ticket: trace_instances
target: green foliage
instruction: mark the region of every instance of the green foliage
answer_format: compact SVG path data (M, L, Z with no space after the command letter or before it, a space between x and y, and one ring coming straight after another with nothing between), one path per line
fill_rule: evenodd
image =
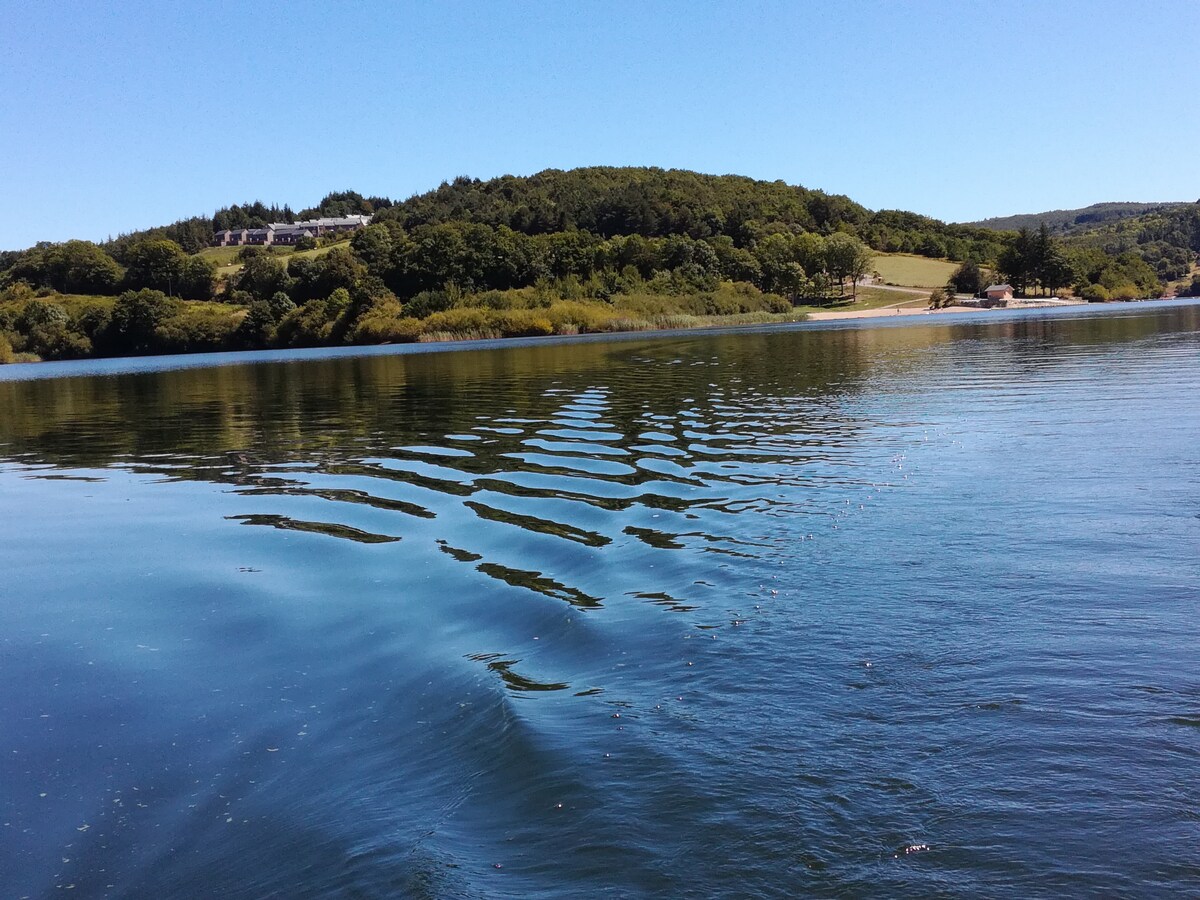
M298 217L302 220L323 217L343 217L353 215L370 215L380 210L390 207L393 203L390 199L382 197L366 197L353 190L328 193L317 206L309 209L302 210Z
M16 327L23 332L27 332L37 327L44 326L64 325L69 322L70 317L66 310L58 304L41 299L32 299L27 302L15 322Z
M4 334L0 334L0 365L5 364L10 364L15 362L16 356L10 339Z
M267 308L275 322L281 321L286 315L296 308L296 305L290 297L284 292L281 291L274 293L267 303Z
M340 318L351 307L351 296L345 288L338 288L327 298L310 300L287 314L278 327L277 340L281 345L294 347L319 346L330 343L334 335L334 329Z
M86 358L92 355L93 345L89 337L72 328L68 322L55 322L35 326L29 330L25 348L46 360L61 360Z
M1095 226L1112 224L1122 220L1144 216L1149 213L1161 213L1182 207L1186 204L1120 203L1099 203L1082 209L1054 210L1040 213L991 218L970 224L975 226L1002 231L1014 231L1023 228L1032 229L1044 224L1055 234L1066 234Z
M47 288L64 293L108 294L115 292L122 279L122 270L116 261L95 244L86 241L73 240L62 243L40 245L19 255L4 275L3 284L23 281L36 288Z
M1200 274L1192 276L1190 284L1181 287L1177 292L1177 296L1182 297L1200 297Z
M934 310L942 308L949 305L951 301L947 298L946 294L942 289L938 288L932 291L929 297L929 308Z
M218 211L210 221L206 244L215 231L261 228L272 222L283 222L290 223L295 221L296 216L288 206L280 207L276 205L266 206L258 200L247 204L231 206Z
M178 296L185 299L202 300L212 299L215 280L215 268L209 260L195 256L189 257L177 243L165 239L141 240L128 246L125 252L126 263L125 284L129 290L151 289L164 292L169 296Z
M292 258L287 266L286 273L290 280L278 280L274 282L276 290L286 291L298 304L314 299L327 297L339 288L350 290L367 274L367 268L353 256L348 247L334 249L320 256ZM256 296L265 298L269 293L251 290ZM245 269L242 283L245 284Z
M286 293L294 286L289 274L287 265L278 257L264 252L251 255L245 260L241 272L228 283L235 290L244 291L256 299L267 300L280 291Z
M1102 285L1096 284L1088 284L1079 291L1081 297L1090 302L1104 302L1111 299L1111 295L1108 289Z
M160 351L155 332L158 327L163 324L178 311L178 305L159 290L143 289L136 291L128 291L119 296L113 305L110 322L105 334L106 349L115 355L147 354Z
M1153 270L1159 283L1185 277L1200 253L1200 202L1183 204L1102 204L1082 210L1057 211L1043 215L1040 219L1051 233L1064 235L1063 245L1069 259L1088 258L1093 254L1114 258L1133 251ZM988 226L1017 227L1017 222L1030 227L1039 217L1011 217L1004 220L989 220ZM1077 270L1075 274L1077 289L1086 283L1084 276ZM1137 283L1140 290L1151 292L1147 281Z
M984 286L983 265L996 265L1018 292L1094 287L1108 296L1149 295L1163 278L1185 278L1200 247L1200 205L1157 210L1136 218L1103 223L1104 240L1063 242L1048 228L1014 234L946 223L899 210L870 211L844 198L782 183L662 169L597 167L481 181L464 177L401 203L348 191L332 193L302 216L374 214L374 223L352 234L325 236L316 253L254 246L194 256L217 229L251 227L297 218L288 207L247 204L118 239L102 247L79 241L0 255L0 331L11 333L14 350L59 358L71 355L412 340L443 336L537 335L698 323L716 317L745 320L789 314L794 303L839 297L875 265L872 249L893 253L876 264L921 266L937 273L933 280L896 282L928 286L944 281L954 265L910 255L971 260L954 269L947 290L975 294ZM168 301L164 294L190 299L212 299L217 274L212 256L224 263L223 299L239 308ZM72 306L54 292L68 290L113 295L123 286L131 289L118 300Z
M855 297L857 281L869 270L872 257L870 250L857 239L845 233L836 233L827 239L825 249L825 270L831 278L837 282L840 294L844 294L844 282L850 278Z
M1036 289L1052 294L1062 287L1073 284L1080 284L1080 279L1087 277L1084 266L1078 256L1070 254L1060 240L1052 237L1044 223L1036 233L1023 229L1011 238L998 260L998 271L1013 286L1015 296L1025 296L1029 292Z
M950 277L947 286L948 292L953 293L967 294L975 296L981 293L986 286L986 281L980 266L975 260L967 260L958 267Z

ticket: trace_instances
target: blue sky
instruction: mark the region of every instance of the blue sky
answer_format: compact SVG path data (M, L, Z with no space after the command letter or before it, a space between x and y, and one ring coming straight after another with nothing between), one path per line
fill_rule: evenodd
M1192 51L1200 25L1200 2L934 2L632 3L565 2L204 4L0 2L0 249L75 237L97 239L254 199L302 207L339 188L403 198L463 173L481 178L595 164L675 167L788 181L847 195L872 208L910 209L953 221L1118 200L1194 200L1200 196L1200 119L1194 114L1200 76Z

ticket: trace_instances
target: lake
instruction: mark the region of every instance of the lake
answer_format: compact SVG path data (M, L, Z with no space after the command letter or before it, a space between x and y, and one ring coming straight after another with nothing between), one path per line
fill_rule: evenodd
M1200 305L1181 302L603 339L52 364L0 368L0 883L5 897L242 897L1197 896L1200 874Z

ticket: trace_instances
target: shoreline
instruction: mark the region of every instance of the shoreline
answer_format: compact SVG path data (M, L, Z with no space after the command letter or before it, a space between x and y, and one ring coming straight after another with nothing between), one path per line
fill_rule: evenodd
M1045 309L1084 306L1102 306L1107 304L1090 304L1081 300L1049 301L1042 299L1033 298L1025 300L1017 300L1012 306L988 308L970 305L955 305L934 309L922 306L903 306L897 305L865 310L836 310L809 312L807 321L831 321L841 319L858 319L890 316L935 315L945 313L967 313L1009 311L1024 311L1034 309ZM1124 301L1139 303L1152 301L1148 300Z
M870 320L872 327L930 324L948 313L960 324L984 315L987 322L1020 317L1032 313L1053 315L1057 311L1087 310L1090 314L1112 314L1117 310L1142 309L1149 303L1161 308L1200 305L1199 298L1152 299L1102 303L1078 303L989 308L958 306L941 309L884 307L870 310L809 312L804 320L779 323L713 324L687 328L598 332L580 334L419 342L257 350L240 350L163 355L88 358L80 360L25 362L0 365L0 382L117 375L166 370L263 364L364 356L460 352L566 344L759 332L778 330L823 330Z

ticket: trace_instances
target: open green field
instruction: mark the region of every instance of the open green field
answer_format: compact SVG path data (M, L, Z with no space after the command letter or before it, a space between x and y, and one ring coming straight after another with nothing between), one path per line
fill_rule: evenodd
M239 246L229 246L225 247L211 247L201 250L198 255L211 261L219 267L235 264L238 252L243 248ZM280 256L289 255L294 251L287 247L271 247L270 251Z
M237 273L242 268L242 264L236 260L242 246L229 246L227 247L211 247L203 249L198 255L211 261L217 266L217 276L226 277ZM267 249L273 254L287 259L293 257L303 257L310 258L323 255L338 247L348 247L348 240L309 250L297 252L290 247L274 246Z
M905 254L877 254L873 261L873 267L878 272L883 283L901 286L925 288L943 287L958 265L949 261Z

